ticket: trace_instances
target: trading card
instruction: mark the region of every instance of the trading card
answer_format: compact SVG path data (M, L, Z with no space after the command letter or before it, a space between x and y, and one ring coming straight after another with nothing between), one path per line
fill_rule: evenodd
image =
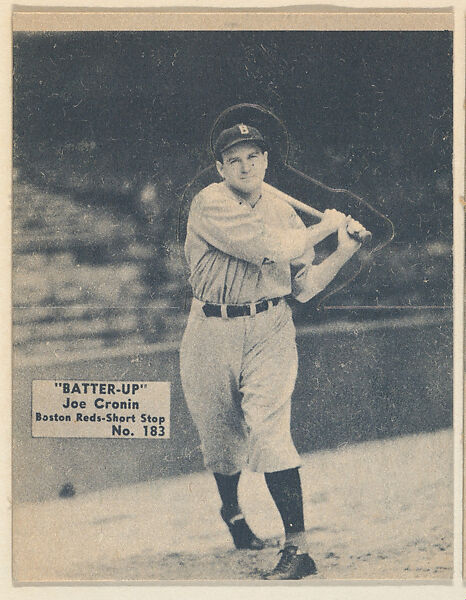
M15 583L168 582L298 581L438 581L453 576L453 207L453 13L316 12L292 9L285 11L45 12L18 10L13 19L13 432L13 576Z

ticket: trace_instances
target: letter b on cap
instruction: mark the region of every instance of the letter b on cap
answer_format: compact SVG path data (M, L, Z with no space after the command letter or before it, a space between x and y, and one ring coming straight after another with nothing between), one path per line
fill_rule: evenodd
M248 134L249 134L249 130L247 126L242 124L240 124L239 127L241 134L245 135Z

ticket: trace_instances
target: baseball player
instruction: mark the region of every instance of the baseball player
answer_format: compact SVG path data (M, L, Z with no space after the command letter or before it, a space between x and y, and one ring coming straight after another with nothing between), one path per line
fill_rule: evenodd
M335 210L326 210L320 223L307 228L289 205L261 189L269 160L265 140L257 128L244 124L239 124L220 132L214 147L217 170L224 181L204 187L194 198L189 213L185 251L193 294L192 306L180 351L181 380L187 403L199 433L206 468L213 472L222 504L221 516L228 527L236 548L259 550L265 545L251 530L242 514L238 499L238 481L243 467L264 474L266 483L283 521L285 542L278 565L263 577L269 579L299 579L317 572L315 563L308 552L303 513L303 501L299 471L300 459L292 440L290 430L291 397L297 373L297 350L291 310L284 298L290 294L303 303L323 290L361 245L348 234L364 230L361 224ZM338 231L338 248L319 265L313 265L315 244Z

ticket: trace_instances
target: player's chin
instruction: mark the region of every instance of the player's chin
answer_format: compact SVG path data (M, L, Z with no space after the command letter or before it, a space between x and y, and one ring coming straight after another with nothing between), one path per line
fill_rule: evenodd
M252 177L250 178L244 179L237 181L235 186L237 190L243 193L247 193L249 194L256 191L260 191L262 183L262 180L256 177Z

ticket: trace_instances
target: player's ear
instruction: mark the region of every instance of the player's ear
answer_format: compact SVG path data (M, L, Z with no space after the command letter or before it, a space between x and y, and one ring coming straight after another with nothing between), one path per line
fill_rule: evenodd
M266 151L264 151L265 165L266 170L268 166L268 152Z
M219 174L222 178L223 180L224 178L223 170L224 166L223 163L217 160L216 163L216 167Z

